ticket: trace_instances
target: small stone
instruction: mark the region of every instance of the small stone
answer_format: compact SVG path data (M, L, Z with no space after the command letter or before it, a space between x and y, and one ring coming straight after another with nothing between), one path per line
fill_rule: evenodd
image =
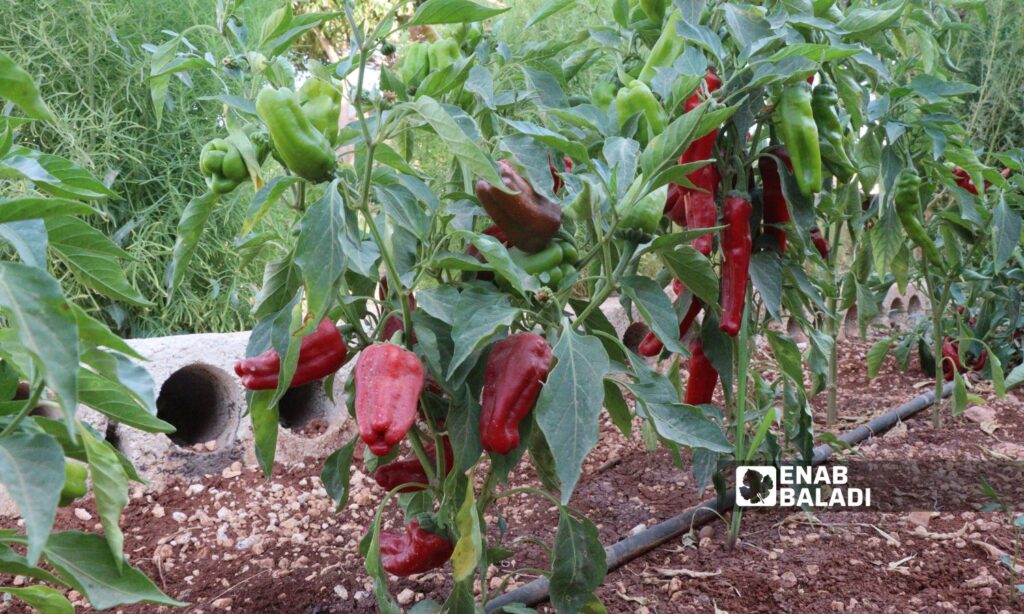
M159 518L163 518L165 515L165 511L163 507L156 503L153 507L151 512L154 517Z
M212 603L212 608L221 610L230 608L232 604L233 598L229 597L225 597L214 600Z
M780 579L781 585L785 588L791 588L797 584L797 578L795 574L791 571L786 571L781 575Z
M88 521L93 518L91 514L86 510L82 508L75 508L74 513L75 517L82 521Z
M191 484L186 491L186 496L193 496L202 493L206 488L201 484Z
M974 422L981 424L995 420L995 411L993 408L985 406L975 405L968 408L964 411L964 417Z
M806 568L808 575L813 576L817 575L820 569L818 565L810 564L806 566Z
M216 440L212 440L204 443L203 446L205 450L211 452L217 449L218 445Z
M700 529L698 536L699 540L708 539L713 538L714 534L714 526L709 525Z
M400 605L409 605L414 600L415 596L415 592L408 588L404 588L397 596L397 600Z
M335 585L333 588L333 592L343 601L348 601L348 591L343 586L339 585Z
M182 523L186 521L188 517L185 513L178 511L172 513L172 519L179 523Z

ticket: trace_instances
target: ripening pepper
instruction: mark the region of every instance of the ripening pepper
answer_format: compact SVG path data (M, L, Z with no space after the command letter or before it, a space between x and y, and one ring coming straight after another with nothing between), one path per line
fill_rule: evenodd
M64 484L60 492L58 504L61 508L69 505L74 501L86 495L87 491L87 485L86 481L88 476L87 466L76 462L65 461L65 479Z
M556 194L561 190L564 185L564 182L558 169L554 166L550 151L547 153L549 170L551 174L553 182L552 192ZM572 171L573 163L571 159L567 155L563 157L563 163L565 168L565 172L568 173Z
M723 208L724 228L721 236L724 259L722 267L722 288L721 297L722 313L719 329L730 336L736 336L739 332L742 320L748 282L752 245L750 222L752 207L747 195L742 193L731 193L726 197Z
M443 566L451 556L454 548L450 541L440 535L423 529L415 519L407 525L404 533L382 531L379 538L380 546L380 562L385 571L396 576L408 576L425 572Z
M258 96L256 102L257 112L266 125L277 154L289 170L304 179L314 182L322 182L330 180L334 175L337 163L334 149L325 135L315 128L300 106L298 96L287 88L275 89L271 87L265 87Z
M944 342L942 349L942 368L945 381L953 381L956 372L963 373L965 370L959 358L959 348L957 343L951 339L947 338Z
M669 68L683 52L685 47L685 39L676 31L677 23L682 20L681 13L675 9L665 25L660 36L651 49L639 74L639 80L650 85L657 73L657 68ZM660 24L664 14L657 19L651 19ZM660 4L657 0L653 1Z
M520 175L509 161L503 160L499 162L499 172L505 186L518 193L510 194L503 192L483 179L478 180L475 185L475 192L482 206L515 247L527 252L533 253L543 250L558 233L561 227L562 211L559 205L536 193L528 181Z
M417 87L424 78L429 74L429 69L428 44L420 42L414 42L405 47L402 55L399 60L399 74L406 86Z
M820 151L821 157L835 177L842 182L848 182L856 171L856 167L848 156L844 139L844 133L837 110L839 96L835 86L828 84L820 84L813 89L811 105L820 138Z
M232 191L249 178L249 174L244 159L236 146L224 139L217 138L210 141L203 147L200 157L200 170L211 192L218 194L224 194Z
M375 481L388 492L403 484L417 484L417 486L407 486L398 492L403 493L422 491L429 483L426 473L419 459L414 456L406 459L392 462L378 467L373 475ZM444 456L445 476L449 473L454 465L454 454L448 437L444 437ZM435 452L433 447L426 447L427 457L433 460Z
M620 200L617 206L617 213L620 219L619 227L626 230L633 229L649 234L657 231L663 212L663 204L667 197L668 191L668 186L662 186L629 205L629 192L624 198Z
M810 233L811 241L821 257L827 261L830 253L830 246L828 241L824 236L820 228L816 226L811 229Z
M813 115L811 87L807 84L802 82L787 87L783 90L775 109L781 139L791 158L795 177L801 193L809 198L822 189L821 154L818 129Z
M519 425L532 409L551 368L552 350L544 337L531 333L518 333L498 342L492 348L487 361L481 402L480 433L483 450L500 454L507 454L519 445Z
M369 345L360 354L354 370L355 386L355 411L361 438L375 456L384 456L405 437L416 419L419 397L425 385L425 372L420 360L414 353L389 343Z
M616 96L616 105L621 129L632 116L640 114L641 119L637 134L637 140L644 145L663 131L667 123L667 116L660 103L646 84L638 80L634 80L619 90Z
M321 321L316 330L301 339L297 366L288 387L294 388L326 377L335 372L345 363L348 349L341 334L330 319L326 318ZM244 387L251 390L272 390L277 388L279 381L280 355L272 348L261 354L238 361L234 368Z
M785 148L778 146L759 158L758 163L762 184L762 195L764 232L774 238L780 253L784 253L787 245L787 237L786 232L782 225L791 221L788 205L783 192L776 158L782 161L792 173L792 164Z
M690 344L691 357L689 363L689 376L687 382L684 399L684 403L690 405L697 405L710 404L713 398L713 394L718 382L719 375L704 353L700 337L696 337Z
M679 340L683 339L703 307L703 303L695 296L691 300L690 306L679 325ZM649 357L659 355L664 347L662 343L651 330L641 342L638 348L638 353L642 356Z
M427 50L428 63L430 72L437 72L445 69L453 64L461 58L461 50L458 43L454 40L450 39L440 39L430 44Z
M595 86L591 94L591 101L593 105L607 112L615 98L617 89L615 84L610 81L602 81Z
M942 268L943 264L941 255L935 243L928 234L922 223L922 209L920 196L921 178L913 171L907 168L898 175L895 187L895 201L896 211L901 224L913 243L922 250L927 260L936 267Z
M955 179L956 184L963 189L974 195L978 195L978 190L967 171L960 167L955 167L952 172ZM1012 173L1011 169L1005 167L1000 173L1004 178L1008 178ZM984 180L984 188L986 192L991 186L991 182Z
M713 227L717 224L718 218L716 203L716 195L720 178L716 165L708 164L689 176L696 187L707 191L686 191L684 198L685 225L691 230ZM713 235L709 233L693 239L692 246L706 257L710 255L713 247ZM677 216L675 209L671 215L674 220Z
M663 209L663 214L667 215L678 206L682 207L682 199L685 193L681 185L671 183L668 188ZM685 219L680 223L685 224Z
M341 96L337 89L325 81L315 78L311 78L305 82L299 92L300 104L303 111L314 127L323 134L332 145L337 145L339 129L339 121L341 109Z

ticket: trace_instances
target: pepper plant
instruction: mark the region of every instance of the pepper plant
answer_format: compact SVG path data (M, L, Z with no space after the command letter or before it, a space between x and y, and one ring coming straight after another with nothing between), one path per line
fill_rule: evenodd
M809 401L829 380L835 392L835 337L841 309L875 303L910 233L910 208L892 206L895 177L907 167L937 168L940 157L963 162L961 131L940 111L965 88L930 73L894 72L906 26L933 43L935 14L951 24L956 16L913 0L847 7L826 1L769 2L762 6L698 0L612 4L612 18L573 39L508 46L493 39L505 9L463 0L426 0L405 20L409 2L399 2L376 24L359 23L351 1L338 13L296 16L283 7L258 28L241 28L228 1L220 25L225 55L249 59L221 69L179 35L159 47L151 65L161 97L170 74L201 68L223 71L226 137L208 150L209 190L192 201L182 218L169 283L175 288L226 182L254 191L238 247L268 260L246 358L238 368L248 387L258 461L269 475L276 450L279 402L289 387L333 371L354 356L345 396L359 433L327 459L321 478L331 496L344 506L357 445L365 445L364 466L386 492L361 545L381 611L399 611L388 589L389 579L451 564L453 586L444 603L422 604L422 609L470 610L493 598L487 570L523 544L489 519L507 496L527 492L557 507L558 525L547 572L556 611L599 610L594 592L608 569L595 525L569 506L587 454L597 443L602 409L626 435L639 427L649 447L665 446L678 464L687 448L698 486L725 489L728 463L778 462L791 453L809 462L814 439ZM301 33L337 18L352 32L347 54L334 64L293 67L286 50ZM852 271L840 271L821 227L838 248L841 226L879 217L869 243L856 231ZM369 84L370 67L411 27L432 34L399 50L396 66L379 66L379 88ZM328 343L335 360L319 362L307 339L332 332L324 320L340 323L347 350ZM527 457L544 488L508 488L509 473ZM587 98L568 94L584 70L614 74ZM617 297L631 325L623 341L601 307ZM275 205L292 209L292 224L271 227L261 222ZM791 317L810 341L805 352L777 324ZM937 98L933 108L896 109L891 103L916 95ZM553 2L531 17L531 26L573 5ZM769 361L753 363L756 338L768 340ZM860 204L881 188L877 204L864 216ZM670 357L667 374L645 358ZM742 515L732 514L730 538L737 539ZM428 156L441 171L430 177L422 169ZM831 274L811 279L828 259ZM341 117L342 100L355 117ZM820 313L832 324L818 331ZM393 505L400 519L387 527Z
M150 304L128 282L118 261L128 255L86 221L106 201L117 195L73 161L42 152L21 141L21 127L32 121L57 122L31 75L0 51L0 98L25 114L6 113L0 117L0 238L5 247L0 265L0 461L0 483L24 521L24 532L15 527L0 529L0 574L25 577L28 581L17 586L0 586L0 592L44 612L69 613L75 610L62 591L74 588L97 610L137 603L185 605L164 595L147 577L126 562L120 516L128 501L129 481L143 483L130 462L80 415L79 405L91 407L112 421L151 432L173 433L173 426L157 418L152 379L133 359L143 359L128 344L70 300L50 271L57 260L83 284L113 300L145 306ZM87 494L90 477L103 534L72 531L52 532L58 506L68 506Z

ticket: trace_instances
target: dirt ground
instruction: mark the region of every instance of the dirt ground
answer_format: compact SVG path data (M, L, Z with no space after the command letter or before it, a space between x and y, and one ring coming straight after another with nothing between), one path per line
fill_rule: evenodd
M936 510L909 512L822 512L813 516L789 511L748 512L744 515L741 541L734 550L727 549L725 522L717 522L668 543L609 574L597 593L610 612L1024 612L1023 602L1010 600L1016 579L998 558L1014 551L1014 534L1007 514ZM279 468L268 482L253 468L236 465L219 474L152 493L137 487L124 517L125 550L130 559L169 595L191 604L184 612L280 612L317 614L377 611L357 548L382 493L362 471L354 472L352 500L337 514L318 478L322 459L307 459L305 463ZM600 445L589 455L572 503L596 522L606 545L675 515L711 494L697 494L689 468L675 468L667 451L646 452L638 431L626 439L604 418ZM942 430L932 429L927 411L858 448L867 460L955 459L960 461L1007 458L1024 461L1024 394L1019 390L1000 401L985 382L970 391L986 401L957 418L946 417ZM898 372L890 356L876 380L868 380L864 364L869 342L848 340L841 345L840 430L846 430L914 397L931 383L920 371ZM524 495L502 499L497 511L511 527L506 540L532 535L550 543L557 520L554 509ZM404 607L426 598L442 598L448 588L445 574L433 572L391 582L392 591ZM548 566L544 551L527 544L492 573L488 583L492 597L510 569ZM99 530L94 503L88 499L79 506L59 511L56 529ZM525 462L513 476L512 485L538 484ZM816 432L824 431L825 393L814 399ZM142 605L115 610L127 613L171 612L171 608ZM510 578L509 587L521 586L536 576L524 573ZM79 612L92 612L77 593L71 595ZM9 603L0 605L0 612L24 611ZM21 582L1 575L0 584Z

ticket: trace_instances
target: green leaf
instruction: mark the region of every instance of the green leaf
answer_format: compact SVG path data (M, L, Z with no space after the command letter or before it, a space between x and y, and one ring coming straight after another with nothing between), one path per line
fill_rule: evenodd
M79 388L80 401L118 422L147 432L170 433L176 431L174 426L158 418L144 407L121 382L110 379L81 367L79 371Z
M752 256L749 269L750 277L753 286L761 296L767 310L774 319L779 320L780 316L783 287L782 281L784 277L782 271L782 264L776 252L758 252Z
M585 161L590 159L586 146L578 140L567 137L548 129L529 122L506 119L502 118L504 122L513 129L557 150L567 154L572 158L578 161Z
M329 456L326 460L320 476L325 489L330 497L336 501L336 511L341 511L348 499L350 492L350 478L352 459L356 446L360 440L357 434L344 445Z
M712 109L713 101L708 100L693 110L682 115L675 120L660 134L653 139L644 150L640 158L640 164L645 177L653 176L657 168L667 161L676 159L693 141L725 123L742 106L738 104L727 107L719 107Z
M184 277L206 223L213 211L214 206L219 202L219 196L208 191L203 194L192 199L186 207L178 224L177 231L177 237L173 250L171 263L168 271L166 284L169 291L168 299L177 288Z
M122 511L128 502L128 478L117 456L105 441L98 440L89 432L83 429L79 431L84 443L90 469L90 474L97 507L110 551L118 569L123 567L123 534L119 526Z
M793 339L787 335L768 329L767 333L772 352L780 369L799 387L803 387L803 374L801 358L801 353Z
M604 401L604 405L611 417L613 424L628 438L632 431L632 414L623 396L619 387L613 380L605 379L603 383L605 392Z
M95 209L88 205L77 201L61 198L49 198L26 197L14 199L0 199L0 223L33 219L43 219L56 216L79 215L89 215L97 213Z
M707 305L717 305L719 297L719 281L713 270L710 261L694 248L688 245L684 245L671 250L659 252L666 265L683 284Z
M437 24L466 23L486 20L510 9L508 8L498 8L476 3L469 0L427 0L418 9L406 26L413 26Z
M23 601L40 612L48 614L74 614L74 608L64 595L55 589L46 586L36 585L22 588L6 587L0 586L0 594L7 593Z
M535 410L535 416L554 454L557 474L563 485L561 500L564 504L568 502L579 479L584 458L598 441L599 428L598 421L604 399L602 380L611 368L608 356L599 340L592 336L583 336L566 327L554 348L554 356L557 362L540 393Z
M473 574L482 554L482 542L479 518L472 484L466 487L465 497L455 517L455 524L459 537L451 557L454 581L459 582L469 579Z
M188 605L165 596L143 573L128 565L120 566L113 556L102 536L72 531L53 534L48 540L44 553L45 558L68 583L86 597L93 608L100 610L143 602L177 607Z
M532 26L545 20L552 16L577 5L577 0L549 0L534 13L527 22L523 28L528 29Z
M1005 389L1009 390L1024 383L1024 362L1013 369L1005 378Z
M896 21L901 16L907 0L894 0L876 7L859 7L850 9L838 26L840 28L851 34L860 34L867 35L882 30Z
M325 314L335 294L336 286L346 268L346 258L341 238L345 221L342 201L336 180L328 186L323 196L306 211L299 224L300 231L294 259L303 274L309 311L316 314Z
M683 353L684 349L679 340L679 322L670 300L661 287L653 280L647 277L634 275L625 277L620 280L622 292L631 299L641 315L669 351L676 353Z
M567 508L560 506L558 526L552 552L552 574L550 578L551 603L556 612L579 612L591 599L592 593L603 581L607 572L606 553L600 541L597 529L589 519L573 517Z
M881 340L872 345L866 356L868 371L868 375L869 379L874 379L878 373L895 339L890 337Z
M966 388L963 376L958 372L954 372L954 382L952 398L952 415L956 417L960 416L967 407L968 397Z
M94 178L91 173L68 159L19 146L15 146L9 151L7 157L0 159L0 175L20 177L32 181L38 190L58 197L87 200L95 200L118 196L101 182ZM11 171L3 172L4 167Z
M36 566L29 565L26 559L10 548L4 545L0 544L0 573L15 576L24 576L33 578L41 581L60 586L64 586L63 582L46 570Z
M239 234L243 236L250 233L271 208L289 188L303 179L292 175L279 175L272 179L255 194L249 206Z
M23 110L30 117L49 122L56 122L55 117L42 98L39 89L31 76L14 62L14 60L6 53L0 50L0 98L4 98L12 102Z
M27 563L34 566L44 548L54 521L60 491L65 481L63 450L54 438L43 434L31 434L23 432L15 432L0 440L0 482L17 506L21 516L25 520L27 539Z
M480 177L503 191L509 191L487 155L459 126L445 108L432 98L422 97L407 106L416 112L428 123L444 144L447 150L465 166L468 173L475 177ZM420 7L421 11L436 0L430 0Z
M72 303L70 305L77 323L80 337L82 342L98 346L103 346L143 361L143 357L138 353L122 339L113 333L105 324L89 315L85 310Z
M65 421L69 428L73 428L75 412L78 404L78 386L77 377L80 355L78 329L70 304L66 301L56 280L45 271L19 263L0 262L0 307L6 310L20 341L45 367L47 384L59 397Z
M258 462L265 476L271 476L278 434L279 412L277 405L272 403L276 391L270 390L262 390L252 392L249 404L249 409L253 427L255 450Z
M1005 195L1001 192L999 201L993 211L991 234L992 240L993 266L998 273L1021 244L1022 220L1020 214L1010 208L1005 199Z
M511 306L506 296L495 291L478 286L474 286L461 293L455 313L462 315L453 323L452 336L454 344L454 352L445 378L450 380L458 369L471 354L488 343L499 331L511 325L515 318L519 314L519 310Z
M46 224L50 247L57 252L70 269L83 284L111 298L124 301L141 307L153 306L127 280L123 267L116 259L130 256L102 233L83 221L73 217L62 216L47 219Z

